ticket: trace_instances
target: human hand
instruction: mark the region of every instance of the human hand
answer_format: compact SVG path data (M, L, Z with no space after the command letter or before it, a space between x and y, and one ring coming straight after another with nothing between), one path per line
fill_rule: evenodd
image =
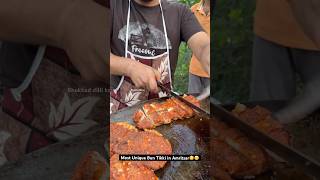
M315 75L314 79L306 83L303 92L289 102L290 103L277 112L274 113L274 117L284 124L288 124L296 122L303 119L316 110L320 107L320 97L319 93L320 89L320 75Z
M210 86L207 86L201 93L200 95L196 97L199 101L201 101L209 97L210 95Z
M125 75L131 78L136 87L148 89L150 91L156 93L159 91L157 84L157 80L158 82L160 79L160 73L155 69L149 66L143 64L139 62L134 60L127 61L130 62L127 67Z

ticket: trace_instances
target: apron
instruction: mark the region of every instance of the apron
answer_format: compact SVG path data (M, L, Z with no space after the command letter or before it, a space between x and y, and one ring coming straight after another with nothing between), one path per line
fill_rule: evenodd
M129 42L129 31L131 6L131 0L128 0L129 2L128 10L126 27L127 27L126 31L125 48L125 57L139 62L152 67L160 72L160 82L165 86L170 89L172 89L172 84L170 64L169 55L169 41L167 33L166 25L164 17L163 9L161 4L161 0L159 0L160 9L161 11L163 28L165 36L166 46L166 51L162 54L152 57L143 56L133 53L128 50ZM110 93L110 114L111 114L123 108L132 106L142 101L155 98L164 97L169 96L164 92L162 91L156 94L152 93L145 89L137 88L129 77L122 76L119 84L116 89L113 89Z

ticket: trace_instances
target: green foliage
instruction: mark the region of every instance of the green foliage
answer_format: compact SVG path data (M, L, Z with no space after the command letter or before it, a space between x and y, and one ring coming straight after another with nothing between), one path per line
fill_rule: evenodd
M235 1L237 0L219 0L216 5L215 14L212 20L215 28L211 30L213 36L211 52L213 59L213 74L212 83L214 87L213 96L223 102L233 102L248 101L250 78L250 71L252 48L252 43L253 35L252 31L253 27L253 18L255 6L255 1L249 0Z
M180 93L187 93L188 91L188 82L189 66L192 53L190 49L187 47L186 43L182 43L180 46L179 51L179 56L177 64L176 69L174 76L174 90Z
M190 7L194 4L199 2L201 0L179 0L179 2L183 3L189 6Z

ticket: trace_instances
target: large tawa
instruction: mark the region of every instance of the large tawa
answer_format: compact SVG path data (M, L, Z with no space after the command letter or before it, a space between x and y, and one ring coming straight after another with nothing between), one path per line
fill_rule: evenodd
M170 161L166 163L165 167L161 169L156 171L156 175L162 180L185 179L210 179L209 172L210 167L209 146L209 140L210 136L209 131L209 119L201 116L202 115L198 115L191 118L180 120L174 121L172 124L164 125L154 128L163 135L171 143L173 151L173 155L201 155L201 161ZM159 102L163 100L151 100L119 111L111 115L110 122L127 122L130 124L134 125L132 118L134 113L145 103L150 103L155 101Z

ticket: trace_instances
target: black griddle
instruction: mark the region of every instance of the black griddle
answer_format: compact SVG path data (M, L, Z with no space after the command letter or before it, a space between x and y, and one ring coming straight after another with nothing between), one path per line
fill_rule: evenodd
M162 180L185 179L185 180L194 179L211 179L210 174L213 165L210 161L210 120L204 115L198 113L195 117L187 119L174 121L173 123L154 128L162 134L169 140L173 147L174 154L192 154L201 155L202 161L196 162L184 161L168 162L164 168L156 171L157 176ZM310 129L313 129L315 122L320 128L320 111L311 115L304 120L297 123L287 125L285 128L291 133L293 141L293 147L317 160L320 160L320 151L317 150L320 148L320 141L316 147L315 145L320 136L320 131L318 134L314 129L311 133ZM280 161L282 162L273 161L270 165L269 170L258 176L254 177L255 180L309 180L313 179L303 171L287 163ZM163 101L167 98L162 98L142 102L134 106L123 109L111 115L110 122L127 122L130 124L134 125L132 118L133 114L146 103L157 102ZM247 102L241 103L250 108L259 105L266 108L272 112L274 112L287 105L287 102L283 101L260 101L258 102ZM237 105L231 103L222 105L225 109L231 111ZM208 102L202 105L206 107L204 109L209 109Z
M166 166L160 170L156 171L157 176L162 180L198 180L210 180L209 170L210 172L209 141L210 140L209 123L210 121L208 117L202 117L200 113L194 117L182 120L177 120L170 124L157 127L154 129L159 132L166 138L169 140L173 148L173 155L201 155L201 161L173 161L167 162ZM160 102L165 100L167 98L161 98L142 102L134 106L123 109L111 115L110 122L126 122L130 124L134 125L132 118L134 113L146 103L156 102Z

